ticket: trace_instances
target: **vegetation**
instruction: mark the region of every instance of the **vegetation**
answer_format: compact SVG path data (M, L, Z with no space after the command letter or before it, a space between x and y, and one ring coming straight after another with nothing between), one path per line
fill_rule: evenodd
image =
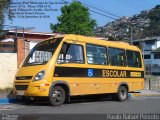
M139 39L143 38L150 37L160 36L160 5L158 5L156 6L150 10L141 11L141 13L137 15L133 15L133 17L123 17L121 18L106 24L105 26L101 27L97 27L95 30L97 36L104 37L108 37L108 39L111 35L115 40L130 40L131 36L131 27L132 29L132 36L133 40L135 39Z
M1 30L5 21L5 16L7 15L10 20L11 18L11 14L9 8L11 1L12 0L0 0L0 30Z
M144 33L146 37L147 36L160 36L160 5L158 5L148 13L148 17L150 20L150 25L146 28Z
M89 35L93 35L94 33L94 28L96 25L96 21L90 18L90 16L89 9L81 4L80 2L74 1L68 5L66 5L61 8L61 13L63 13L59 16L57 18L59 22L56 24L50 24L50 27L53 32L69 34L74 34Z

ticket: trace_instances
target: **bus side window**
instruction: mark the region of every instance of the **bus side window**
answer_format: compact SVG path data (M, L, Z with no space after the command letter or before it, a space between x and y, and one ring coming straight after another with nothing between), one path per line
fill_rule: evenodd
M142 66L140 55L140 53L135 51L128 50L126 51L127 57L127 63L129 67L136 67L141 68Z
M84 55L83 46L81 45L76 44L72 44L64 43L63 45L57 61L57 63L84 63Z
M87 44L86 48L87 54L88 63L90 64L103 65L107 65L107 48L105 47L94 45Z
M126 59L125 54L125 50L116 48L110 48L109 46L108 51L108 60L110 65L113 66L126 66Z
M135 66L141 68L142 66L141 62L140 53L139 52L135 52Z

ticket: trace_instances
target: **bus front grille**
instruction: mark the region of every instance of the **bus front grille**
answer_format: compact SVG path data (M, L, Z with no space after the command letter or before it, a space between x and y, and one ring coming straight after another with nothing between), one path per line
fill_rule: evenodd
M27 90L28 86L29 85L15 85L16 90Z
M28 80L32 79L32 76L20 76L16 77L16 80Z

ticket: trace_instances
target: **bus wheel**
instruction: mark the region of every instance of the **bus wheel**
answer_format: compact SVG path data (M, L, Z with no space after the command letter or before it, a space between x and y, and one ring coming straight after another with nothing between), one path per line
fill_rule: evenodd
M117 94L117 100L120 101L125 101L128 97L128 91L126 87L124 86L120 86L120 87Z
M63 88L59 86L55 86L52 90L50 94L49 98L51 105L55 106L59 106L63 104L65 102L66 94Z

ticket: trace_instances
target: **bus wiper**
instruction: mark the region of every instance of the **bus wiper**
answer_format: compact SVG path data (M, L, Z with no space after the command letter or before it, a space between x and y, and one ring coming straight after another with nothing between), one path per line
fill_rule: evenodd
M27 63L27 65L32 65L43 64L43 62L30 62L32 63Z
M45 61L41 62L37 62L27 63L30 65L36 65L41 64L45 64L49 61Z

